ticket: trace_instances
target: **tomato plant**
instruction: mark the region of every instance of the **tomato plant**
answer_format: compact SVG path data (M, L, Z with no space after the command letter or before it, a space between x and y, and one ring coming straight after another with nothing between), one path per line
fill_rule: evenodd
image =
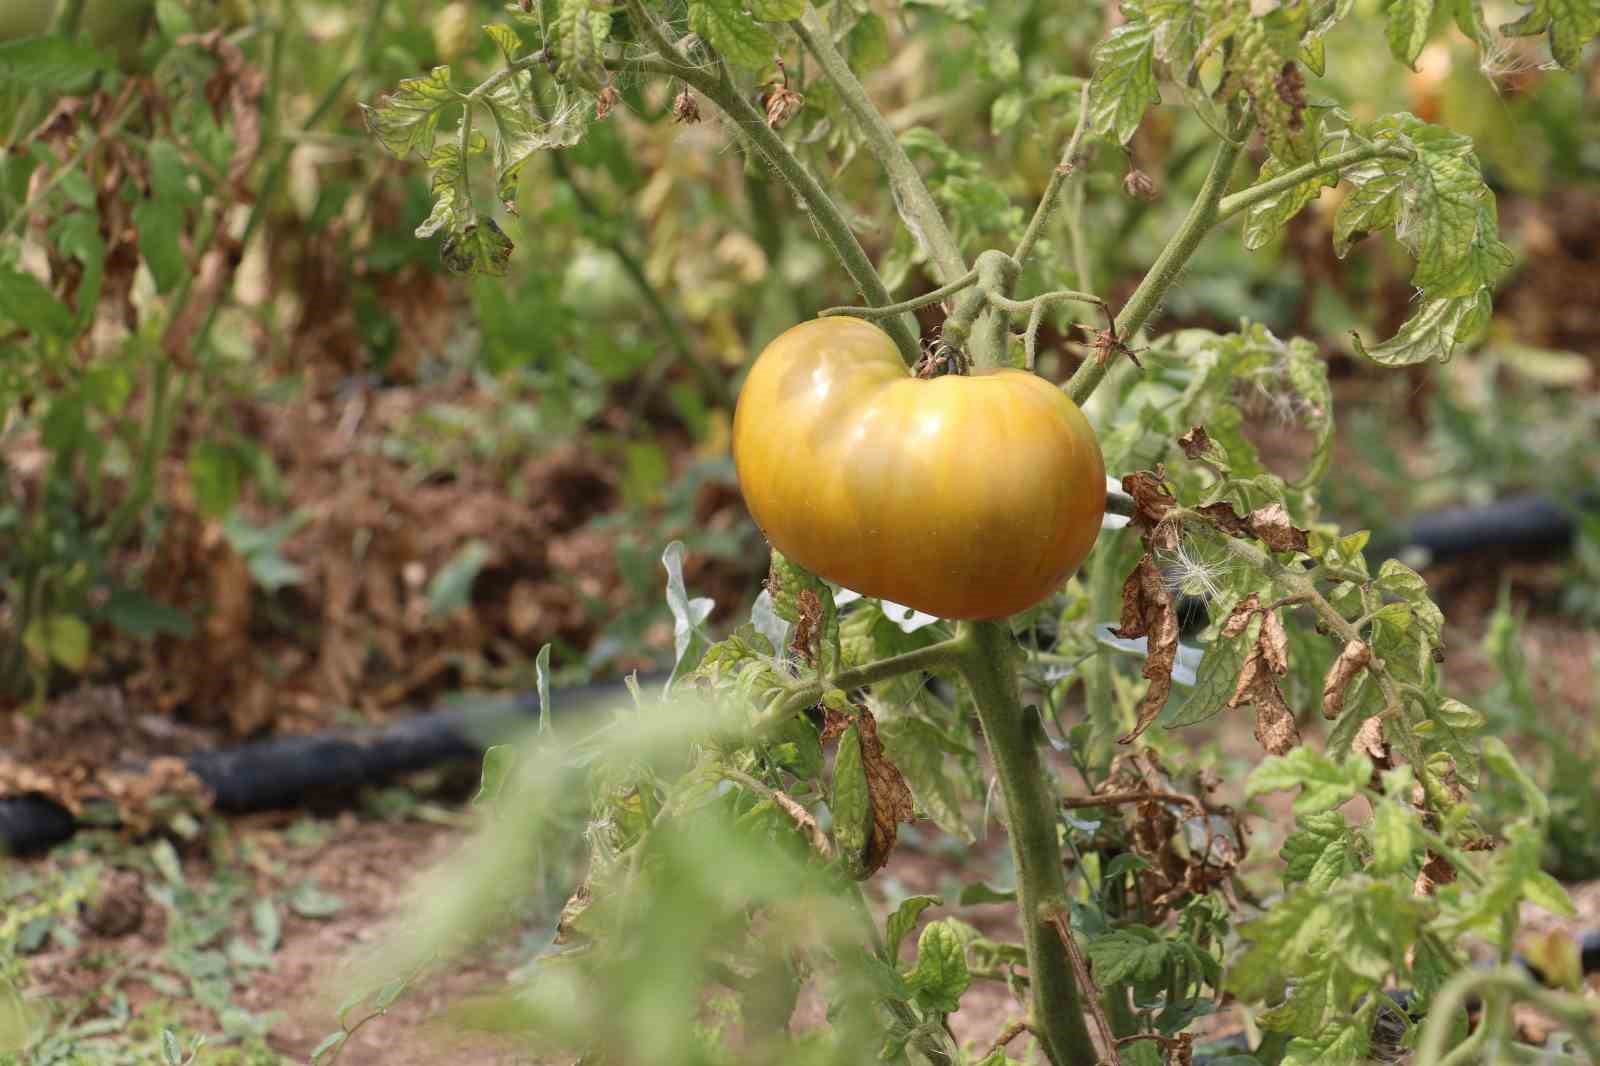
M1105 498L1104 467L1094 433L1078 408L1058 389L1033 373L1003 367L919 380L908 371L891 337L869 322L835 316L795 326L771 343L753 364L739 397L733 431L733 454L747 505L770 541L791 559L846 588L946 618L1000 618L1031 607L1059 587L1081 564L1099 533Z
M393 153L427 161L436 206L418 235L442 234L445 266L468 274L504 272L515 246L470 179L480 160L506 197L531 154L580 142L590 124L658 99L681 124L718 111L749 160L779 176L863 303L788 329L753 361L738 402L732 445L745 500L776 550L771 585L746 625L716 642L703 630L710 603L689 597L678 546L665 555L678 661L667 714L565 752L553 742L531 757L540 772L599 759L589 873L564 910L563 933L592 950L533 1022L567 1050L629 1060L643 1048L616 1027L576 1025L554 1004L601 997L620 1015L654 992L626 982L624 958L715 974L721 946L766 991L746 1000L780 1044L800 983L823 983L835 1039L786 1048L833 1063L883 1057L976 1062L947 1041L947 1021L976 972L1025 978L1026 1024L1003 1032L981 1061L1000 1066L1008 1041L1027 1030L1053 1064L1191 1062L1196 1020L1236 996L1269 1034L1244 1062L1353 1064L1375 1054L1382 988L1412 995L1403 1041L1429 1066L1497 1054L1516 999L1535 1000L1570 1024L1570 1043L1596 1054L1591 1007L1465 964L1468 928L1508 951L1518 898L1563 912L1571 903L1536 863L1549 809L1474 709L1442 693L1443 618L1421 576L1395 560L1369 565L1365 532L1342 533L1318 509L1334 441L1327 353L1247 320L1233 333L1148 331L1212 234L1237 221L1245 250L1272 247L1325 188L1345 187L1323 223L1337 257L1384 230L1413 258L1409 315L1385 340L1349 335L1348 355L1381 366L1421 367L1470 349L1490 324L1493 290L1516 265L1470 139L1417 118L1319 98L1338 33L1380 19L1391 56L1411 68L1430 38L1435 4L1398 0L1374 16L1344 2L1127 3L1088 55L1050 54L1051 31L1083 31L1079 15L938 2L909 35L971 29L970 67L992 92L991 130L1054 129L1062 148L1030 188L1030 217L972 150L886 119L856 72L891 55L888 24L866 3L625 2L615 15L582 2L546 4L492 30L504 67L463 93L444 67L407 82L366 112L371 132ZM999 798L1011 842L1020 943L995 943L953 917L925 924L910 965L897 950L933 897L909 899L853 951L827 933L799 948L769 878L684 857L683 827L718 854L752 856L767 841L800 897L838 901L889 857L899 824L925 815L953 834L970 833L971 805ZM1196 783L1179 730L1247 708L1264 755L1244 795L1298 789L1280 897L1243 918L1222 897L1249 843L1236 814ZM1095 291L1091 198L1159 202L1162 185L1126 160L1151 149L1206 166L1158 216L1169 228L1120 304ZM1600 21L1541 2L1520 21L1493 29L1480 3L1452 5L1455 27L1485 55L1512 37L1546 33L1554 61L1572 69ZM750 906L667 962L654 932L671 921L635 875L653 862L672 892L731 894ZM1292 474L1267 468L1239 408L1246 392L1269 397L1307 432L1306 462ZM875 261L841 193L859 156L882 168L900 226ZM1487 775L1514 789L1528 806L1494 841L1474 821L1472 791ZM1044 754L1038 709L1081 715L1058 744L1088 792ZM1176 600L1193 587L1210 601L1198 648L1182 642ZM1037 374L1044 356L1060 361L1073 330L1088 336L1064 385ZM1127 524L1102 523L1105 470L1121 478ZM1492 990L1494 1018L1469 1033L1462 1006L1475 990ZM909 370L926 348L964 372L921 380ZM890 295L916 264L936 287L904 301ZM1122 212L1117 255L1151 215ZM1108 646L1140 655L1137 675L1106 658ZM679 1061L697 1061L698 1038L678 1029ZM1353 825L1339 809L1359 796L1373 816ZM993 760L994 790L982 789L978 745ZM943 317L931 342L909 311ZM928 674L959 678L954 693L926 687Z

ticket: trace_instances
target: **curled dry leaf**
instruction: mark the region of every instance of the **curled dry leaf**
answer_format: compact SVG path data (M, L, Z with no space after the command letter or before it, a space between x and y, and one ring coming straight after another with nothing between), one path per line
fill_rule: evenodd
M1274 503L1253 511L1249 517L1249 528L1256 537L1275 551L1287 551L1306 552L1309 546L1307 531L1295 528L1286 509L1280 504Z
M1203 426L1196 425L1178 438L1178 442L1186 457L1192 460L1198 460L1205 456L1213 447L1213 443L1207 432Z
M1222 628L1222 636L1228 638L1236 637L1247 627L1254 614L1261 609L1259 597L1256 593L1251 593L1238 604L1226 619Z
M1338 719L1342 711L1348 688L1360 671L1367 666L1371 659L1371 649L1364 641L1352 640L1347 642L1327 673L1323 686L1322 699L1323 715L1330 720Z
M1145 731L1159 714L1171 690L1173 669L1179 644L1179 623L1170 592L1151 554L1148 550L1124 584L1121 626L1113 633L1124 639L1147 638L1147 653L1143 673L1150 683L1137 710L1137 720L1133 729L1118 740L1122 744L1129 744Z
M800 590L796 597L798 612L790 642L790 650L801 656L806 662L813 665L817 662L823 615L823 607L817 594L813 589L805 588Z
M914 817L914 805L912 793L902 774L887 756L877 733L875 720L871 712L863 711L856 720L860 733L862 763L866 773L868 794L872 817L871 832L863 859L864 876L874 873L887 862L897 838L897 826L900 821L911 822Z
M1430 850L1427 854L1427 859L1415 879L1413 891L1415 896L1432 896L1438 886L1453 883L1457 877L1456 870L1448 860Z
M768 126L774 129L781 128L800 110L804 102L804 97L786 86L773 86L765 97L765 112Z
M1240 672L1235 690L1227 705L1231 708L1252 705L1256 712L1255 736L1266 752L1282 756L1299 745L1301 740L1292 710L1287 705L1276 678L1287 672L1287 637L1277 612L1261 609L1263 618L1261 630ZM1242 603L1225 625L1235 625L1235 635L1242 630L1254 609L1245 610L1247 604Z
M1168 514L1176 505L1176 499L1165 489L1159 472L1140 471L1122 477L1122 489L1134 499L1135 505L1133 521L1145 529L1153 529L1165 520Z
M1368 755L1373 761L1375 774L1380 771L1394 768L1394 764L1388 743L1384 736L1381 716L1373 715L1362 723L1352 741L1352 750Z
M1206 517L1221 531L1231 536L1242 537L1250 534L1251 530L1248 521L1236 513L1231 505L1223 500L1195 508L1196 512Z

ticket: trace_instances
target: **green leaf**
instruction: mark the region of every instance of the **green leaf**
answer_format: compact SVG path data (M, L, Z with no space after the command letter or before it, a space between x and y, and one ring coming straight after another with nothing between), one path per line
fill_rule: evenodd
M166 1066L183 1066L183 1052L181 1044L171 1029L164 1027L161 1033L162 1053L165 1060Z
M940 1014L954 1013L959 1007L960 997L972 981L965 959L965 946L961 934L948 918L927 925L919 938L915 968L906 976L906 982L913 991L916 1001L926 1008Z
M1319 198L1322 189L1336 185L1338 176L1329 173L1319 175L1259 201L1248 210L1244 227L1244 242L1247 249L1256 250L1263 247L1280 233L1285 225L1306 206ZM1269 157L1262 165L1256 184L1264 183L1295 168L1299 163Z
M920 914L930 906L940 906L944 903L941 898L929 895L913 895L902 901L896 911L886 919L886 957L891 960L898 959L900 946L905 936L913 929Z
M471 802L473 806L478 807L493 803L502 795L516 763L517 748L508 744L495 744L486 749L484 753L479 787Z
M1529 872L1523 880L1524 899L1558 916L1569 919L1575 919L1578 915L1574 904L1566 888L1551 875L1540 869Z
M1407 161L1385 157L1367 161L1345 169L1340 176L1352 187L1337 209L1334 221L1334 246L1337 257L1344 258L1351 246L1373 232L1392 228L1398 219L1401 207L1403 187L1409 165Z
M787 21L800 18L804 13L806 6L806 0L748 0L749 9L755 18L765 21Z
M437 129L442 109L460 100L451 83L451 72L449 66L438 66L424 76L402 80L395 92L386 97L377 108L361 105L364 119L369 130L391 154L402 159L413 153L425 158L433 154Z
M1490 737L1483 740L1481 752L1483 766L1498 777L1519 787L1530 814L1537 823L1544 824L1549 819L1549 801L1534 779L1520 765L1506 744L1499 737Z
M738 0L688 0L689 27L710 42L717 51L735 65L752 69L759 68L771 62L778 48L775 38L742 8Z
M1168 955L1168 946L1159 933L1146 927L1134 925L1112 931L1092 939L1086 946L1086 953L1094 965L1096 981L1102 988L1124 982L1149 982L1160 976Z
M1305 882L1316 888L1328 888L1351 869L1351 833L1342 814L1335 810L1305 815L1297 818L1295 831L1286 838L1279 854L1285 863L1284 882L1290 885ZM1333 871L1332 881L1326 878Z
M1283 756L1270 756L1257 766L1247 779L1247 794L1252 796L1271 791L1300 787L1302 793L1293 801L1296 816L1325 811L1343 804L1356 795L1369 781L1372 771L1371 759L1361 754L1353 754L1337 764L1309 748L1300 747Z
M33 276L4 266L0 266L0 320L7 320L23 330L41 337L69 338L75 332L76 320L70 310Z
M140 253L150 270L158 292L167 293L175 289L188 272L188 264L183 252L181 241L184 224L184 213L181 206L169 200L152 198L141 201L134 206L132 216L137 231Z
M462 546L432 577L426 590L430 614L437 616L446 615L464 607L470 602L473 583L493 553L488 544L477 538ZM544 721L544 706L541 700L541 726Z
M1411 816L1396 803L1387 801L1379 804L1373 816L1371 827L1374 852L1372 872L1378 875L1404 872L1415 854L1417 841Z
M1175 729L1206 721L1222 711L1234 692L1240 670L1255 639L1251 630L1259 630L1259 621L1254 621L1232 638L1220 635L1207 646L1196 673L1196 682L1182 704L1165 724L1166 728Z
M675 655L672 679L676 679L696 666L700 658L699 650L704 649L706 641L700 627L713 611L715 604L709 597L689 598L682 571L685 549L681 541L673 541L667 545L662 556L662 564L667 574L665 597L668 608L674 619L674 647Z
M891 55L891 51L886 22L882 16L870 10L861 13L847 35L846 41L848 58L852 67L858 71L867 71L887 63Z
M1448 282L1459 282L1461 260L1470 253L1479 236L1483 202L1491 196L1473 160L1451 153L1424 151L1408 174L1407 197L1396 225L1396 234L1418 259L1411 283L1434 296L1464 295L1458 284L1444 285Z
M1131 140L1148 107L1160 99L1153 68L1154 30L1150 22L1142 18L1133 18L1116 28L1093 51L1094 72L1091 82L1089 105L1089 121L1092 129L1099 133L1115 133L1121 143Z
M115 57L104 51L59 35L30 36L0 44L0 87L9 82L50 93L75 93L86 89L96 74L114 72L117 66Z
M524 46L521 38L513 27L504 23L491 23L483 27L485 34L490 37L499 49L505 62L509 64L515 60Z
M1352 333L1352 344L1356 353L1384 366L1394 367L1412 365L1430 361L1447 362L1459 344L1468 343L1481 335L1488 325L1492 314L1491 295L1485 290L1469 296L1425 300L1393 337L1379 345L1368 348L1358 334Z
M845 729L839 740L835 756L832 797L829 805L833 818L833 837L836 848L850 872L858 871L864 862L872 827L871 801L858 728L852 724Z
M879 736L890 759L900 770L911 790L917 806L946 831L971 844L976 839L963 814L962 805L968 799L960 785L960 775L951 771L947 764L947 756L971 755L970 750L952 740L927 721L907 714L882 718L879 724Z
M286 903L293 912L303 918L314 919L328 918L344 909L346 902L341 898L325 891L313 880L303 880L296 885L286 897Z
M547 121L540 116L532 95L531 74L524 71L512 75L489 92L482 101L488 115L493 135L491 139L498 197L509 212L516 214L517 187L521 172L528 159L537 152L569 147L581 140L593 111L589 98L575 98L564 88L558 89L553 118Z
M1358 1020L1346 1020L1332 1023L1314 1038L1297 1037L1289 1042L1280 1066L1356 1066L1367 1061L1370 1042L1370 1023L1363 1017Z
M22 638L24 647L39 662L54 662L80 673L87 664L90 647L90 629L83 620L73 615L59 613L33 619L24 630Z
M1415 69L1415 61L1426 43L1435 4L1433 0L1386 0L1385 13L1387 20L1386 35L1392 54L1409 68Z
M448 270L459 275L474 275L505 276L514 245L492 218L481 218L451 232L441 246L441 260Z
M324 1056L343 1045L350 1033L345 1029L330 1033L311 1050L310 1057L311 1063L316 1066Z
M1595 0L1532 0L1530 9L1520 20L1501 26L1501 32L1513 36L1529 36L1548 31L1552 54L1560 65L1572 71L1577 68L1584 45L1600 34L1600 3Z
M246 458L240 449L227 443L213 440L200 440L191 450L188 461L188 473L198 509L207 517L219 518L231 511L238 501L248 470Z
M550 731L550 667L551 645L547 643L542 646L535 659L536 694L539 710L538 733L544 735Z
M124 633L141 639L159 635L170 635L186 638L192 635L193 623L186 613L151 598L141 591L131 588L115 588L109 595L103 609L106 619Z

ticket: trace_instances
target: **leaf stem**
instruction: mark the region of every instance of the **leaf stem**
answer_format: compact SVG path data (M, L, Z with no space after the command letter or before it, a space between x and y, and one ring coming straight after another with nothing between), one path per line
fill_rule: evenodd
M1150 319L1200 243L1218 221L1218 210L1240 153L1243 140L1253 125L1253 117L1247 115L1239 122L1236 139L1219 142L1201 188L1188 213L1113 322L1116 337L1131 340ZM1092 358L1084 361L1068 382L1066 388L1072 400L1082 407L1106 375L1113 360Z
M865 142L887 174L893 202L913 237L927 254L939 281L949 283L967 274L967 267L958 245L921 176L890 127L832 41L831 32L813 7L808 4L802 16L788 24L815 58L859 126Z
M964 646L959 668L972 694L1003 794L1016 873L1017 895L1029 967L1032 1023L1038 1027L1045 1052L1056 1066L1094 1066L1097 1059L1085 1022L1079 990L1066 948L1049 923L1066 908L1067 894L1057 828L1056 796L1039 754L1037 717L1024 710L1018 697L1016 663L1019 651L1006 621L964 622L956 639Z
M797 685L773 708L764 713L756 724L757 731L777 727L805 708L814 704L830 689L854 690L912 672L956 668L969 651L967 642L957 637L842 671L828 678Z
M1214 224L1220 224L1260 202L1321 175L1338 172L1346 167L1376 158L1414 159L1414 153L1397 145L1367 144L1299 166L1279 176L1252 186L1237 193L1223 197L1217 205Z
M1089 83L1086 79L1080 94L1078 118L1058 164L1054 169L1032 217L1012 256L1020 264L1025 264L1040 237L1066 183L1077 172L1078 155L1085 131L1089 90ZM1086 284L1086 278L1080 277L1076 280L1081 285Z
M970 286L978 280L979 272L974 268L952 281L934 290L904 301L879 307L843 306L828 308L818 313L818 317L842 316L846 315L871 319L887 317L920 308L938 302L955 293Z

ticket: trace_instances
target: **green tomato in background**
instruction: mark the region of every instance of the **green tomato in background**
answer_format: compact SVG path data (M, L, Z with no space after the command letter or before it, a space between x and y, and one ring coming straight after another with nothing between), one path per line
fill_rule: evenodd
M133 65L137 59L141 40L152 22L154 0L85 0L79 23L80 29L92 44L115 52L124 68ZM63 0L0 0L0 43L50 32Z
M638 290L623 264L613 252L589 246L578 252L567 268L563 279L562 300L566 306L587 317L604 318L622 315L639 302Z

